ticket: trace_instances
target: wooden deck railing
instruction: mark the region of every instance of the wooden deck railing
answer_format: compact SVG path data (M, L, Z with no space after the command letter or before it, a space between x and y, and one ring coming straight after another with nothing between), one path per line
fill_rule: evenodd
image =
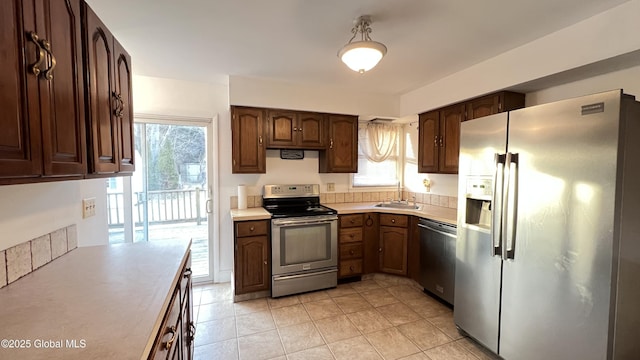
M149 224L192 222L200 223L206 220L206 191L197 188L190 190L179 190L149 191L147 202L147 215ZM107 199L108 221L109 227L122 227L124 224L124 206L123 193L107 193ZM133 220L136 225L141 225L144 218L144 192L134 193Z

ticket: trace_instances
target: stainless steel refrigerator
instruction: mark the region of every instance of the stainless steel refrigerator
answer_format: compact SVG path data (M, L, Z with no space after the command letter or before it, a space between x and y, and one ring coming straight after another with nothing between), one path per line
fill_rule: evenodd
M456 257L454 320L458 327L504 359L640 359L640 183L640 105L633 97L616 90L512 111L462 123L459 177L458 235Z

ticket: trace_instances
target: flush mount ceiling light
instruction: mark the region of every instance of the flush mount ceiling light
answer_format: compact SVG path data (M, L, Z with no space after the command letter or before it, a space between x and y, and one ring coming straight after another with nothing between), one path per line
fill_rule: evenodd
M378 42L372 41L369 35L372 31L370 27L371 21L370 16L362 15L354 22L354 26L351 31L354 34L347 44L338 52L338 56L349 68L362 74L376 66L381 59L386 54L387 50L386 46ZM362 40L353 41L359 33Z

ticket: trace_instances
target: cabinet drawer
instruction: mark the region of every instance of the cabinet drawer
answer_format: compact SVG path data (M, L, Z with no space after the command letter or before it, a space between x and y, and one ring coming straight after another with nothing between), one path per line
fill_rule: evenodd
M363 254L363 247L362 243L353 243L355 244L341 245L340 248L340 260L357 259L362 258Z
M359 228L354 228L340 229L339 234L339 243L361 242L363 239L363 231L361 227Z
M406 227L408 224L408 216L404 215L386 214L380 214L380 225L383 226L389 226Z
M358 275L362 273L362 262L361 258L356 260L352 260L342 261L340 263L339 276L342 277L354 275Z
M355 214L351 215L341 215L340 220L340 227L342 228L357 227L361 227L363 224L363 215L361 214Z
M266 235L268 231L268 221L261 220L259 221L250 221L236 222L236 237L243 237L261 235Z

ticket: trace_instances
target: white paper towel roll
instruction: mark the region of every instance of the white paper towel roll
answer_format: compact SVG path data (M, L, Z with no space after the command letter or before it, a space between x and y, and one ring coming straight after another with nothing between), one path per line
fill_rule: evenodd
M238 185L238 209L246 209L247 207L247 190L245 185Z

